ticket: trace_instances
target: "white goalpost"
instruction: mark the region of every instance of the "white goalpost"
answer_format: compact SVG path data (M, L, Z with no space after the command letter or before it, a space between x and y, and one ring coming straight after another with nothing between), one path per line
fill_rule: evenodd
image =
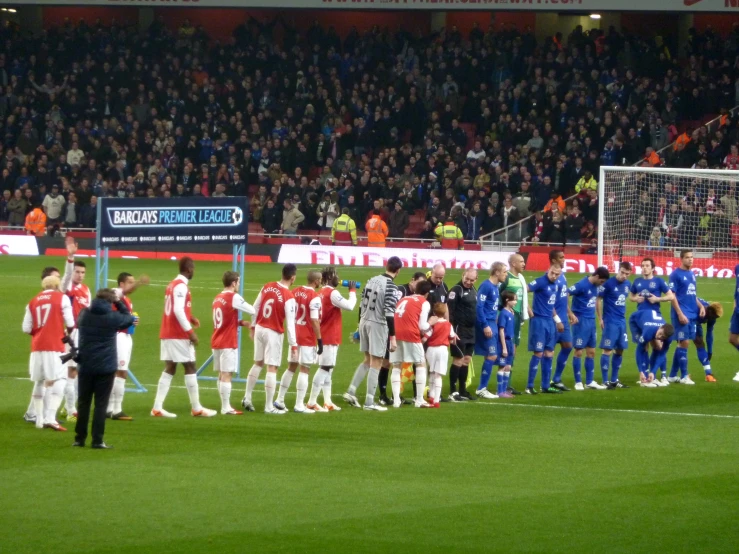
M701 170L657 167L617 167L603 166L600 170L598 185L598 235L597 264L613 270L623 260L635 261L638 269L640 258L651 257L664 274L669 273L681 249L692 249L696 258L728 259L739 260L739 224L737 207L739 171L721 170Z

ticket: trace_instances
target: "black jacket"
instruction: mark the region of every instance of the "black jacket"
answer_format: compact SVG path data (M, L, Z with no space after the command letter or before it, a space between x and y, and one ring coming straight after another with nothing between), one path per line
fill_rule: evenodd
M79 315L77 325L79 332L79 352L78 363L80 372L103 374L115 373L118 365L116 339L117 332L128 328L133 324L134 318L124 303L120 302L116 303L117 312L112 310L112 305L107 301L95 298L92 302L90 307L83 310Z
M477 291L475 287L465 288L460 280L449 292L448 305L450 321L458 335L465 340L473 340L474 338L476 315L477 295Z

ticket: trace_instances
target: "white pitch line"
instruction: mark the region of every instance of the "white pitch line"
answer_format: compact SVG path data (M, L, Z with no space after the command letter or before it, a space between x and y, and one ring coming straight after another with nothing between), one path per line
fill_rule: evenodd
M739 419L739 415L713 414L694 413L686 412L656 411L628 409L600 408L544 405L513 403L494 402L486 403L481 402L469 403L468 401L467 405L479 405L491 407L500 407L523 408L550 410L577 411L596 412L619 413L646 415L660 415L720 419ZM0 377L0 379L10 379L28 381L28 378L22 377ZM217 387L208 387L200 385L200 390L218 390ZM157 384L145 384L144 382L143 386L149 389L156 389ZM186 389L186 386L180 385L171 385L171 388ZM265 394L265 390L255 389L255 393ZM338 397L342 395L338 393L331 396ZM296 393L291 391L287 393L291 395Z
M601 412L638 414L653 415L665 415L687 417L696 417L726 419L739 419L738 415L709 414L682 412L658 411L627 409L599 408L583 407L544 405L504 403L500 402L482 403L478 402L479 405L494 407L510 407L540 409Z

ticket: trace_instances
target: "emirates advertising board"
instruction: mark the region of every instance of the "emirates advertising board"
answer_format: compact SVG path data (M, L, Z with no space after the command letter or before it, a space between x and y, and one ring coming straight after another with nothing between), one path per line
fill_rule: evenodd
M739 0L280 0L279 9L308 9L367 10L371 9L388 10L432 10L441 11L458 10L463 11L486 10L513 11L517 10L558 12L607 11L710 12L722 12L739 11ZM13 0L13 5L53 5L167 7L240 8L276 8L274 0Z

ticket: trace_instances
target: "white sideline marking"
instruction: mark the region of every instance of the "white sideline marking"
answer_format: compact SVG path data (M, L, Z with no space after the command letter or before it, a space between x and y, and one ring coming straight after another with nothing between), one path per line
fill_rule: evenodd
M479 405L493 407L505 407L560 410L619 413L674 416L706 418L725 419L739 419L739 415L715 414L694 413L686 412L656 411L628 409L600 408L592 408L568 406L541 405L531 404L521 404L498 402L481 402L468 402L467 405ZM0 377L0 379L11 379L25 381L29 380L25 377ZM200 384L200 390L218 390L217 387L207 387ZM156 388L159 384L149 384L143 383L144 386L151 390ZM171 385L171 388L186 389L185 385ZM254 389L255 393L265 394L264 389ZM331 397L342 397L341 393L336 393ZM286 394L292 395L297 393L291 391Z
M568 406L543 405L529 404L520 404L497 402L482 403L478 402L472 404L477 404L485 406L506 407L561 410L602 412L659 415L666 415L688 417L697 417L727 419L739 419L739 415L709 414L682 412L656 411L627 409L601 408L592 408Z

